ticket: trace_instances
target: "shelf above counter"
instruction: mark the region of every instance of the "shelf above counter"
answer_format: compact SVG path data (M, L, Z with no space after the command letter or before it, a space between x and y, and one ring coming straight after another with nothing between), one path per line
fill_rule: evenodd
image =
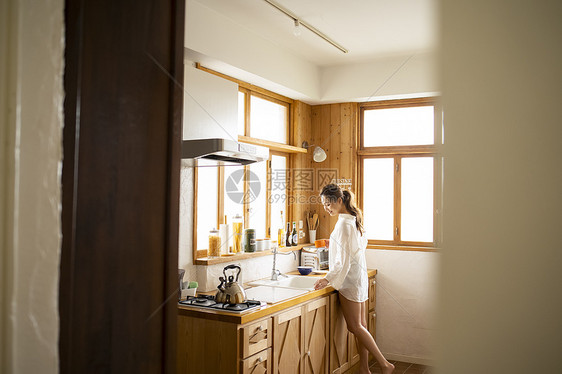
M238 137L238 141L249 144L267 147L272 150L283 152L292 153L298 153L305 154L309 151L306 148L298 147L275 142L271 141L258 139L240 135Z
M265 256L273 254L271 249L263 251L255 252L243 252L232 255L226 256L208 258L210 257L202 257L195 260L195 265L212 265L216 264L233 262L237 261ZM278 251L282 253L285 252L290 252L299 250L306 246L314 245L310 243L304 243L296 246L290 247L281 247Z

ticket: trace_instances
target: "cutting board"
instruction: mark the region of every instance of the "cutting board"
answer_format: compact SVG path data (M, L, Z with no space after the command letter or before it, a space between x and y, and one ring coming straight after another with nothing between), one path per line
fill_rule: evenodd
M275 303L298 296L310 292L307 290L291 289L278 287L264 286L257 286L245 290L246 296L247 299L256 300L264 302L271 304Z

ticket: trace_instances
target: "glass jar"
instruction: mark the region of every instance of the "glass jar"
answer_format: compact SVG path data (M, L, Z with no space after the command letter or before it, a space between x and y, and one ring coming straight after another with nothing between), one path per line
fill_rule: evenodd
M214 228L209 232L209 240L208 257L219 257L220 255L220 248L221 240L219 235L219 231Z
M237 214L237 215L233 217L233 242L232 251L233 253L237 253L242 251L242 234L243 222L243 218L241 215Z
M255 229L248 228L250 229L244 229L244 241L243 245L245 253L246 252L255 252L256 250L256 234Z

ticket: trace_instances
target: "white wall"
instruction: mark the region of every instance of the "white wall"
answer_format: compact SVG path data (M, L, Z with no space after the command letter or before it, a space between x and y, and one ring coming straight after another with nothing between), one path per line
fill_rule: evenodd
M392 98L423 97L436 94L439 90L438 83L436 78L437 70L435 53L429 52L422 52L414 54L393 56L367 62L322 68L320 76L321 92L319 99L323 102L360 102Z
M220 14L195 1L188 1L186 9L187 21L185 32L185 44L188 57L213 69L280 94L311 104L366 101L370 99L379 100L383 98L410 97L418 97L432 95L439 91L436 76L436 53L428 51L407 55L390 56L372 61L346 65L320 68L296 55L253 33Z
M1 287L0 373L58 373L58 297L59 265L61 238L60 231L60 180L62 151L63 101L63 52L64 44L63 12L64 2L60 0L39 1L2 1L0 7L1 42L0 47L0 98L1 142L0 173L2 182L0 219L1 233Z
M409 252L393 250L368 250L366 256L368 268L377 269L376 304L376 311L377 343L387 359L391 359L428 365L434 363L434 346L435 322L434 318L437 300L436 294L438 277L439 253L435 252L430 253L413 251Z
M560 350L562 344L562 239L560 227L562 220L562 69L562 30L560 1L446 1L441 2L441 15L443 101L445 109L445 146L444 245L441 264L441 304L439 310L439 373L562 373Z
M280 86L289 88L307 97L314 98L319 96L318 68L313 64L302 59L288 51L282 49L265 39L249 31L225 17L194 1L187 0L186 8L185 46L207 57L275 83Z
M237 140L238 98L238 84L195 68L193 62L186 59L184 71L184 100L183 123L183 139L223 138Z

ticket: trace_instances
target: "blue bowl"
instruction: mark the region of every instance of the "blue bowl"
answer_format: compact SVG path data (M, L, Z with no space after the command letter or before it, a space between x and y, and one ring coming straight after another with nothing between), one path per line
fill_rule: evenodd
M300 274L303 275L307 275L311 273L313 269L313 267L309 266L298 266L297 268Z

